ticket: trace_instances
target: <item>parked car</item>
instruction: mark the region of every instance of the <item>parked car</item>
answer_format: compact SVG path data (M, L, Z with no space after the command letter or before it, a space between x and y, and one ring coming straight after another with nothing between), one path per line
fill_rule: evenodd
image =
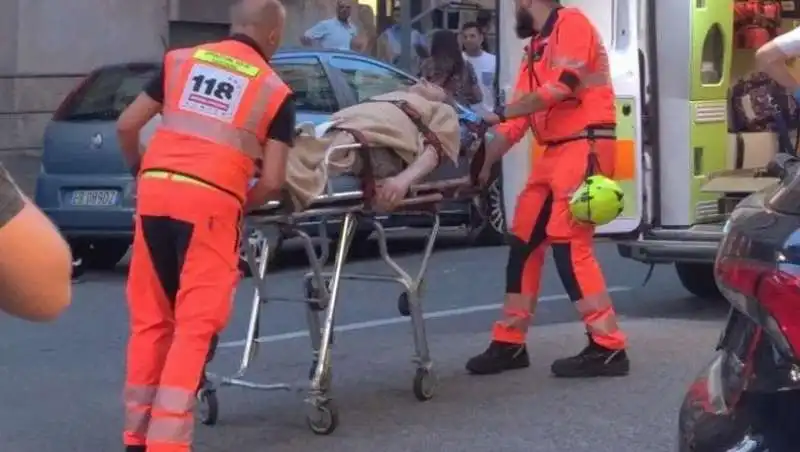
M117 143L115 122L121 112L141 91L144 85L161 67L156 63L131 63L99 67L87 76L65 99L46 128L41 169L37 183L35 201L60 229L87 268L104 269L113 268L126 253L132 240L132 216L134 205L134 182L127 170ZM298 122L324 123L336 111L374 96L414 84L418 79L386 63L352 52L302 49L280 51L272 58L271 65L293 90L298 107ZM474 202L448 205L442 214L442 225L447 226L466 226L470 240L476 244L501 244L504 229L499 178L486 194ZM447 164L438 169L434 177L452 177L467 173L469 165L462 164L458 168ZM390 216L383 219L387 227L416 226L415 219L404 216ZM316 233L318 224L312 221L306 225L311 233ZM366 237L370 231L358 231L357 239ZM487 211L490 222L482 221Z
M716 258L715 279L721 292L732 307L713 359L689 387L679 414L679 451L684 452L779 452L800 450L800 322L800 160L784 154L774 160L770 170L781 179L780 183L748 197L738 205L725 227L725 234Z

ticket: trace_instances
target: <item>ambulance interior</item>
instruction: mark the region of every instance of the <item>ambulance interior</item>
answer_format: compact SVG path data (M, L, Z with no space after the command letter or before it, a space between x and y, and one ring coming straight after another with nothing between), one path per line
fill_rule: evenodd
M732 27L712 26L708 31L702 44L702 54L699 76L703 85L721 83L728 88L727 96L728 134L726 145L725 167L721 172L718 167L709 177L709 182L704 185L702 190L708 194L718 194L730 200L718 206L726 206L719 214L728 213L743 196L773 184L774 180L764 176L763 170L781 147L777 132L756 125L757 121L742 121L742 118L755 118L763 115L764 96L757 95L764 88L753 88L746 82L752 82L758 73L755 60L756 50L771 39L800 25L797 19L796 2L783 2L768 0L732 0ZM797 149L797 125L789 123L789 137L793 151ZM791 60L788 64L795 76L800 78L800 65ZM733 36L726 36L725 29L733 30ZM727 62L724 53L730 48L730 57ZM787 100L791 94L786 93ZM733 42L725 42L726 38Z

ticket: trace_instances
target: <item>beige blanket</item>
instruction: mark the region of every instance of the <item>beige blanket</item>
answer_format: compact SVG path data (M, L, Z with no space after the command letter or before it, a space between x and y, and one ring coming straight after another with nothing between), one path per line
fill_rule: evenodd
M375 178L384 178L401 171L404 166L412 162L423 150L423 138L418 129L403 111L388 102L368 102L346 108L334 114L332 118L336 127L359 130L372 146ZM305 135L298 137L294 148L290 151L287 169L287 185L296 209L300 210L308 206L314 198L323 193L326 182L322 166L326 150L330 145L354 143L352 137L340 131L331 131L321 138ZM376 101L404 100L421 115L422 120L440 140L447 155L456 165L460 146L460 132L457 114L454 108L445 103L431 101L414 93L399 91L373 97ZM329 159L328 176L346 173L360 173L362 166L358 151L338 151Z

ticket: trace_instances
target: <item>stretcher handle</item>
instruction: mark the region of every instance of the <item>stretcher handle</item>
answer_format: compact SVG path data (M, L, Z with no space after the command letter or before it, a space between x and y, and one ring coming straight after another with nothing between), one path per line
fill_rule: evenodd
M363 144L357 143L353 144L346 144L342 145L332 146L326 149L324 157L321 168L323 175L325 181L328 186L329 193L331 190L329 174L328 175L330 159L334 154L339 151L343 151L361 149Z

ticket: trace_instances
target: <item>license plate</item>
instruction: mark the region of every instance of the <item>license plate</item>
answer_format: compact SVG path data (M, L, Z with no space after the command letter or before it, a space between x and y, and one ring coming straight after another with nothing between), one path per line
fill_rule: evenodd
M94 207L111 206L116 205L119 193L117 190L79 190L72 193L70 203L74 206L87 206Z

